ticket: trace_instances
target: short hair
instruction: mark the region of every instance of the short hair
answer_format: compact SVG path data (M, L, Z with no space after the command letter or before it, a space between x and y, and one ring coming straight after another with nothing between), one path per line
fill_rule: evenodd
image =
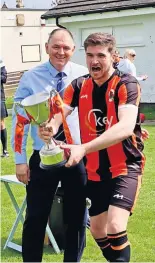
M68 29L64 28L58 28L54 29L49 35L48 42L49 43L52 37L55 33L60 31L67 32L69 34L73 41L74 43L74 39L72 34Z
M117 50L116 49L114 55L116 56L120 56L120 52Z
M126 49L124 54L124 58L128 58L128 55L136 55L136 53L134 49Z
M95 46L100 45L106 47L108 47L108 51L111 53L115 52L116 46L116 41L114 37L110 34L106 33L102 33L98 32L99 33L93 33L88 36L84 42L84 47L86 52L88 46Z

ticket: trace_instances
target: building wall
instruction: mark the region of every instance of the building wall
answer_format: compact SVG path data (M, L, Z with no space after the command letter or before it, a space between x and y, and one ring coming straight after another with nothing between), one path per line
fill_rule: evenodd
M148 80L141 82L142 92L142 102L155 102L155 65L155 36L154 32L155 24L155 13L154 9L149 10L146 8L143 12L143 14L139 14L137 10L129 10L122 12L115 12L99 14L80 16L71 17L67 18L60 18L59 23L71 30L74 36L76 45L76 51L74 55L73 60L78 63L85 65L85 57L83 45L83 40L87 37L89 33L96 32L108 32L113 34L116 38L117 43L117 47L122 56L126 48L131 48L135 49L137 54L136 58L135 63L137 70L137 75L147 74L149 76ZM52 19L46 22L49 24L53 21Z
M42 26L40 16L47 10L32 10L34 11L26 10L27 11L17 9L17 10L2 11L1 14L1 53L0 55L3 59L6 66L8 72L12 72L16 71L27 70L41 63L47 61L48 57L45 51L45 43L48 38L48 34L56 27L54 23L46 26ZM16 15L18 15L23 13L25 22L23 26L17 26L16 19Z

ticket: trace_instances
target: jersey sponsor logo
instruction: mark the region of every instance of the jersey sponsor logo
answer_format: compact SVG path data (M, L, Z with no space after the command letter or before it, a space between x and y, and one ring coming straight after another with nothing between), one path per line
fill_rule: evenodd
M119 194L116 194L112 197L119 199L123 199L124 196Z
M87 94L85 95L83 95L80 97L81 99L86 98L87 100L88 96Z
M99 109L93 109L89 111L88 116L88 122L90 127L91 127L91 123L92 117L95 121L96 128L97 127L101 128L96 132L101 132L105 130L105 125L109 126L107 127L110 128L112 124L113 116L109 117L111 118L109 120L105 115L103 118L103 112ZM98 115L100 114L101 116Z

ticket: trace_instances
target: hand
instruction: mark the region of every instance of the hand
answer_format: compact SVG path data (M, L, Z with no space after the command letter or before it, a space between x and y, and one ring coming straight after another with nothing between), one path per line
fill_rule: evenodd
M142 140L147 140L149 137L149 133L146 129L142 128L141 133L142 131Z
M81 160L86 154L86 150L84 146L85 145L62 145L59 147L65 150L66 149L70 150L70 155L68 160L66 164L65 165L66 167L70 167L79 163Z
M55 135L58 131L58 128L54 119L53 119L48 123L44 123L38 127L38 135L45 143L49 143L51 139L51 137Z
M143 75L143 77L142 75L143 81L147 79L149 77L147 75Z
M16 176L19 181L25 184L29 184L28 183L30 180L30 173L29 166L26 164L17 164L16 167Z

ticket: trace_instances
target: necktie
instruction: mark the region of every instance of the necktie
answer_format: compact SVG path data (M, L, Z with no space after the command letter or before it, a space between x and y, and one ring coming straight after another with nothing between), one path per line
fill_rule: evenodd
M66 74L64 72L60 72L57 74L57 78L58 76L59 78L57 82L57 90L59 93L62 98L63 93L63 89L62 82L63 78Z

